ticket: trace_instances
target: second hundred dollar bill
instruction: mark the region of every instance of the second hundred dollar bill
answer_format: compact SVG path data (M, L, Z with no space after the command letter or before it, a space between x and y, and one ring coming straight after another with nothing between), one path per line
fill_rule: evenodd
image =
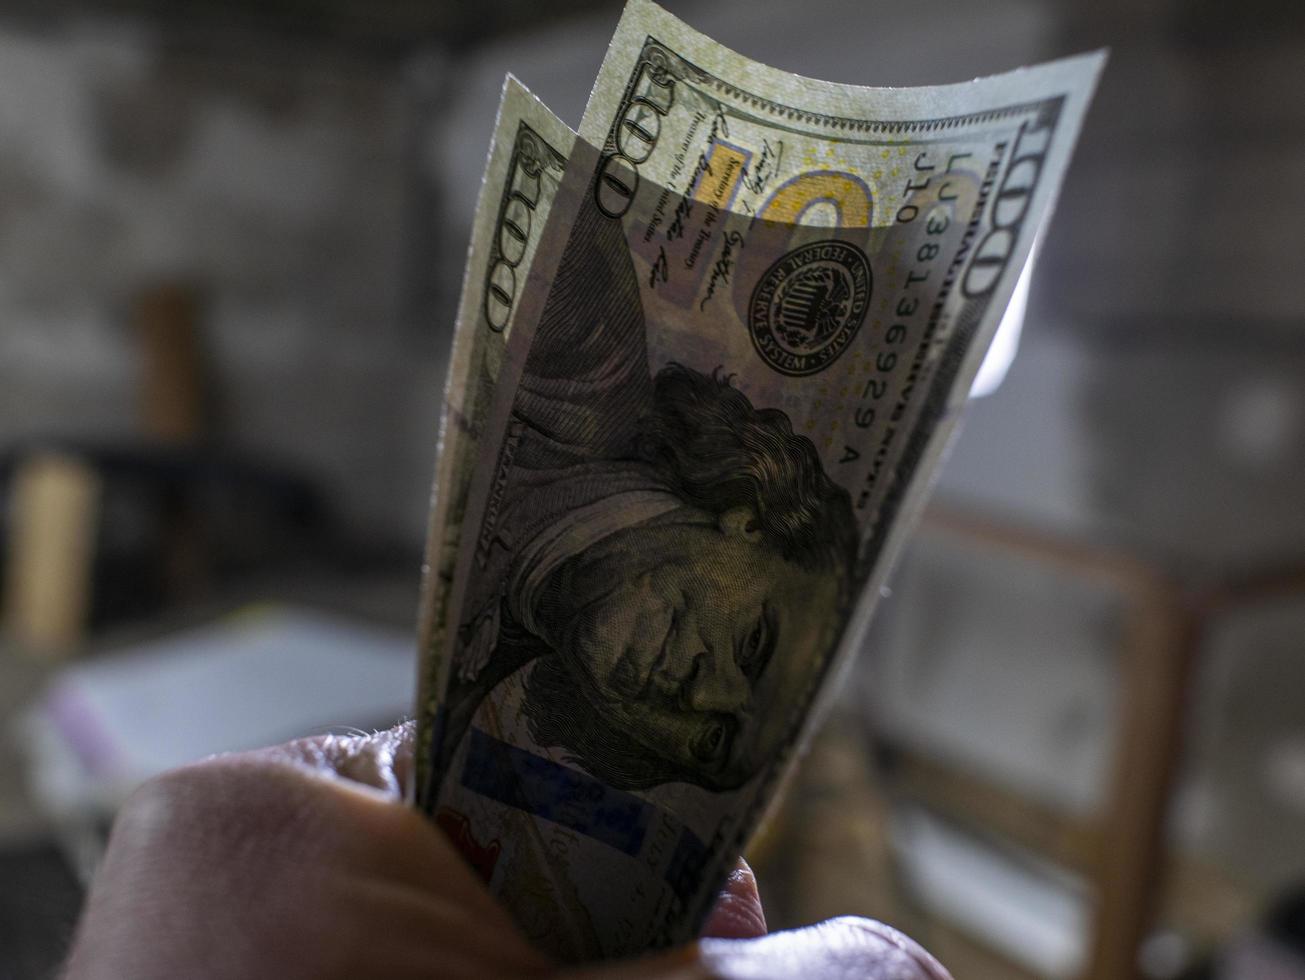
M423 731L432 723L444 685L443 667L449 593L481 431L492 403L498 373L520 295L526 288L530 269L569 157L576 135L510 74L505 81L475 215L447 378L431 506L420 611L417 716ZM417 744L417 798L426 796L429 771L429 739Z
M911 524L973 377L1061 183L1103 56L1085 56L961 85L885 91L819 82L767 68L720 47L644 0L633 0L623 16L597 82L514 316L480 439L446 604L440 708L421 730L431 774L420 804L444 826L532 940L570 961L626 955L691 939L848 656L858 646L892 558Z

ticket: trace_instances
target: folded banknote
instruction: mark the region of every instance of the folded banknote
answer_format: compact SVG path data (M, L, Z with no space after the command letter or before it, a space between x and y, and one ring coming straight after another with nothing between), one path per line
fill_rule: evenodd
M422 610L417 804L444 828L532 940L568 961L616 957L683 942L695 936L721 884L861 641L888 569L919 509L974 376L1058 191L1104 56L1101 52L953 86L883 90L822 82L768 68L717 45L645 0L632 0L621 19L576 137L512 79L506 85L473 228L442 422Z

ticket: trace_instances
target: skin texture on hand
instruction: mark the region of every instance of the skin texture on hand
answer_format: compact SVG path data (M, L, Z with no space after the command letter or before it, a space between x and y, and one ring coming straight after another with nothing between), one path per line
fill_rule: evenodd
M845 917L805 929L768 935L754 878L743 863L730 878L698 944L643 959L576 970L561 969L529 945L438 829L402 800L413 762L411 725L370 736L309 738L273 748L210 759L152 779L131 797L115 823L106 857L90 892L64 980L179 978L387 978L475 977L678 978L863 977L873 980L950 980L944 970L916 944L880 923Z

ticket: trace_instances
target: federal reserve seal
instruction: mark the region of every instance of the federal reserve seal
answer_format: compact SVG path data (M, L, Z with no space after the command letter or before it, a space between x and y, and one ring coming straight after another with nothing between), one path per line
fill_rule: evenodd
M782 256L767 270L756 286L749 302L748 325L752 341L760 357L775 370L790 377L816 374L834 362L850 344L865 319L872 290L872 272L866 255L853 244L837 240L826 240L804 245Z

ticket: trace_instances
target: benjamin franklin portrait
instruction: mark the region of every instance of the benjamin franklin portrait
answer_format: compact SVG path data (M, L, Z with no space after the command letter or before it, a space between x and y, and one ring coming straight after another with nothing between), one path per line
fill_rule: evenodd
M468 592L443 719L435 734L439 765L447 764L483 699L507 677L524 670L524 710L532 739L613 787L636 790L679 780L715 790L736 789L758 772L790 736L794 709L830 656L830 627L842 612L856 544L849 495L829 479L810 440L794 433L783 411L757 407L725 377L671 363L650 371L638 282L619 223L583 207L539 322L520 383Z

